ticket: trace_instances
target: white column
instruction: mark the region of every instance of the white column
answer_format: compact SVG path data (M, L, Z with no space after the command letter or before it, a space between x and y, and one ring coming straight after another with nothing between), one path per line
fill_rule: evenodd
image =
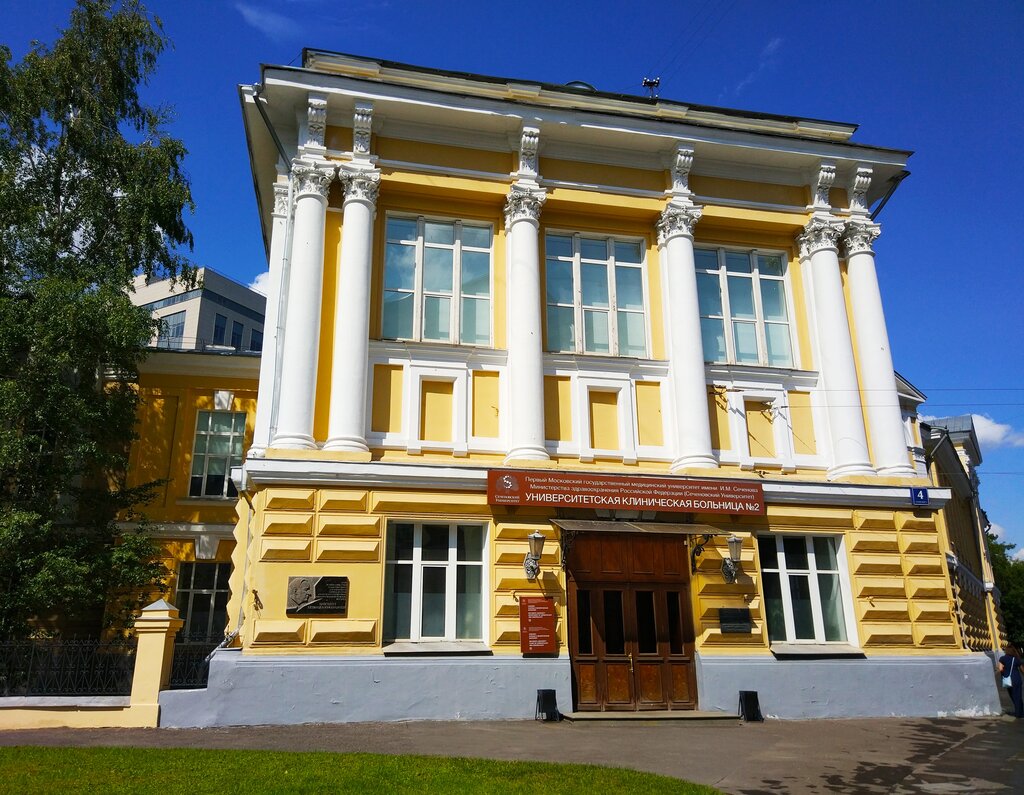
M276 432L272 443L273 447L297 449L315 449L313 425L323 277L324 239L328 189L336 171L334 166L299 161L293 168L296 199L286 311L280 373L280 385Z
M344 184L344 203L343 230L335 307L328 439L324 450L356 452L368 452L366 440L366 405L373 224L380 179L379 171L347 171L343 169L338 173Z
M269 273L265 315L263 346L261 356L258 395L253 442L248 454L252 457L262 457L266 448L270 444L272 421L276 399L275 392L278 367L279 340L278 329L285 319L280 310L284 292L283 277L290 210L290 183L276 183L274 187L274 205L268 266Z
M507 428L509 448L505 460L545 460L549 458L545 445L543 358L541 310L542 306L539 241L539 217L545 194L543 190L513 185L507 200L505 213L508 242L508 266L507 333L509 393L510 397Z
M807 225L797 239L800 246L801 256L810 267L813 286L814 313L820 360L819 365L827 410L833 460L827 476L833 478L851 475L872 475L874 471L870 464L851 336L839 266L837 245L844 223L830 216L815 216Z
M852 220L847 223L843 239L847 262L847 271L854 325L857 339L857 355L863 398L867 416L873 460L879 475L906 477L916 476L909 460L884 313L877 277L872 243L880 233L880 227L868 220Z
M670 345L670 366L676 434L674 442L675 456L671 466L672 472L691 467L714 468L718 466L712 447L693 244L693 228L703 212L700 207L689 203L677 205L670 204L663 212L657 226L659 245L665 261L664 268L667 286L666 315Z

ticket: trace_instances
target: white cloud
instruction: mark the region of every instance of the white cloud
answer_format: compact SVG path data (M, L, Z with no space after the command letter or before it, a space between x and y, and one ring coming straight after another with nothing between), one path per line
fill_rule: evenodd
M1006 531L1004 527L996 523L990 523L989 532L994 538L1002 540L1006 537Z
M1024 560L1024 548L1020 548L1016 552L1012 554L1011 559L1017 561Z
M269 271L265 271L258 274L248 286L248 287L265 296L268 295L270 274Z
M997 422L986 415L972 414L976 433L982 450L1000 447L1024 447L1024 433L1014 430L1011 425Z
M732 95L737 96L752 83L775 66L776 60L775 56L780 49L784 41L782 37L774 37L761 50L757 66L732 88Z
M257 7L251 4L239 2L234 5L242 16L245 22L271 39L286 38L298 38L302 33L302 27L296 22L288 17L278 13Z

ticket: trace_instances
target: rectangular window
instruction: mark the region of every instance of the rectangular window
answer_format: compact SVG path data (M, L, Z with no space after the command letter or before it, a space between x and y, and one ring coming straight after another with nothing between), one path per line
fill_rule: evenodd
M215 317L213 339L213 343L219 345L223 345L225 342L227 323L227 317L216 313Z
M180 617L185 622L180 631L180 636L186 640L220 640L224 635L227 625L227 607L229 592L230 563L203 562L181 562L179 569L175 604L180 612Z
M193 454L189 493L190 497L209 497L220 498L237 496L237 492L230 478L230 468L241 466L246 422L246 412L214 411L199 411L198 415Z
M483 636L483 561L485 528L479 525L394 522L388 525L386 550L384 640L427 641L481 640Z
M547 349L551 351L604 354L616 356L645 357L647 353L643 247L641 241L606 237L593 237L576 234L548 233L545 237L546 304L547 316Z
M231 342L231 346L236 350L241 350L244 330L243 324L234 320L232 323Z
M256 352L261 352L263 344L263 332L257 329L253 328L250 333L249 351Z
M183 347L183 341L186 311L182 311L167 315L160 319L160 328L158 334L158 339L157 346L161 348L180 349Z
M382 338L488 346L491 341L491 227L459 221L430 220L423 218L388 217L386 223Z
M792 345L785 282L785 265L782 255L750 251L738 251L721 248L708 249L698 248L695 253L702 336L705 361L781 367L793 367Z
M839 563L840 547L839 538L832 536L758 536L758 544L765 602L765 612L770 642L845 643L847 638L843 591L844 585Z

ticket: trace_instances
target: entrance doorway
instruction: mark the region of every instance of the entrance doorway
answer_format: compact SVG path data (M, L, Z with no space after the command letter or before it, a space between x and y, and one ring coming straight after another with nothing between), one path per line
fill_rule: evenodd
M694 658L694 637L689 588L690 577L685 537L677 535L650 535L619 533L593 533L576 536L567 559L570 644L575 706L579 711L621 711L695 709L697 700Z

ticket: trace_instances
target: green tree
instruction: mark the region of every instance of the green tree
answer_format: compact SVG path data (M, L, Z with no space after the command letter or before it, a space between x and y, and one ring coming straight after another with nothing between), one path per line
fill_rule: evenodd
M29 632L29 618L56 612L69 617L98 611L108 594L155 583L162 574L151 543L142 533L119 533L115 520L144 498L144 490L125 488L124 473L135 423L137 366L156 327L148 312L131 304L128 294L136 273L193 279L195 270L187 258L193 242L183 217L193 209L189 184L181 165L186 152L182 142L165 134L168 110L147 105L140 96L166 43L160 22L135 1L78 0L67 27L51 47L35 42L20 63L13 63L10 48L0 46L0 638Z
M1011 543L1004 543L986 532L986 537L996 585L1000 592L1000 605L1009 640L1019 648L1024 648L1024 561L1012 559L1008 554L1015 546Z

